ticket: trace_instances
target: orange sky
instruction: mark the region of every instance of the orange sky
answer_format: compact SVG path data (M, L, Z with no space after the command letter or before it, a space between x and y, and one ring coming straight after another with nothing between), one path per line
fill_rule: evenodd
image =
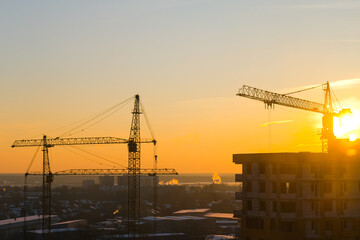
M0 56L0 111L0 152L1 172L24 172L36 149L10 149L11 144L17 139L41 138L42 134L55 137L67 130L51 131L75 121L86 118L128 98L139 93L152 123L158 142L159 167L175 168L180 172L238 172L240 168L232 163L232 154L239 153L277 151L321 151L321 144L317 130L321 125L321 114L275 106L270 118L262 103L234 96L243 84L282 93L316 84L346 80L336 83L333 88L343 107L360 108L358 93L360 89L360 33L358 28L360 4L356 1L312 1L307 4L302 1L258 1L254 2L230 1L225 2L196 0L188 1L154 1L100 2L96 1L27 3L29 2L0 2L0 27L3 33L0 42L3 47ZM75 136L101 136L128 137L131 118L131 103L101 123ZM53 171L71 168L101 168L110 166L98 163L100 159L87 160L61 147L51 149L50 156ZM85 146L81 148L105 155L123 165L127 165L127 147L121 146ZM301 98L323 102L322 90L313 90L308 93L296 94ZM145 167L152 167L152 146L143 146L143 162ZM39 153L32 170L41 170L41 157ZM277 124L263 127L268 121L281 121ZM149 137L149 132L145 131L142 136Z
M292 151L321 151L321 144L320 137L317 133L317 129L321 127L321 114L278 106L272 111L269 119L269 112L264 109L263 103L238 97L233 94L229 97L181 101L171 105L171 111L151 111L154 107L148 106L143 98L144 104L153 126L158 142L159 167L175 168L180 172L235 172L237 168L232 162L232 153ZM24 172L37 148L19 148L11 149L10 146L15 139L41 138L41 133L46 133L51 137L59 136L75 125L60 130L50 131L79 119L83 119L95 112L73 109L78 119L65 118L61 111L40 119L34 119L31 123L27 123L26 119L22 120L23 124L9 124L2 135L1 148L1 156L5 159L11 159L6 165L4 172ZM51 162L53 171L71 168L108 168L119 167L110 162L92 156L73 148L60 146L50 149ZM131 118L131 110L133 101L118 112L92 128L68 137L99 136L112 136L126 138L128 137ZM123 166L127 166L127 149L126 145L106 146L92 146L80 146L81 149L98 154L118 163ZM143 144L143 167L147 168L152 167L152 145ZM41 170L41 155L39 153L31 170ZM143 138L150 138L151 136L144 120L142 120ZM349 105L360 110L360 105L357 98L349 98ZM337 91L339 97L350 91L348 87ZM263 126L269 120L275 123L268 126ZM360 88L360 81L351 87ZM317 90L318 95L322 95L322 90ZM93 110L99 112L107 108ZM357 135L360 136L360 132L356 131Z

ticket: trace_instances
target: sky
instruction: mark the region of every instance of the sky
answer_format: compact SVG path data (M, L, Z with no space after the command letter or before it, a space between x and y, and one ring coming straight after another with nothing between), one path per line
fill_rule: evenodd
M40 138L45 134L51 137L61 136L70 124L98 113L139 93L158 142L159 167L174 168L180 173L203 172L239 172L241 168L232 162L232 153L321 151L320 137L317 133L321 125L321 114L277 106L272 111L265 110L263 103L235 96L243 84L271 91L283 93L326 82L335 83L333 89L342 106L360 110L359 90L360 86L360 1L280 1L276 0L250 1L179 0L129 1L13 1L0 1L0 153L1 173L24 173L37 148L10 148L14 140ZM72 148L55 147L50 149L51 169L55 171L73 168L113 168L114 164ZM128 138L131 119L132 102L100 123L71 137L106 136ZM122 165L127 166L127 147L120 146L81 146L82 150L95 152ZM293 95L322 103L324 96L321 88ZM142 158L143 167L152 167L152 147L144 144ZM41 170L41 153L36 156L31 170ZM142 135L146 138L151 135L142 121Z

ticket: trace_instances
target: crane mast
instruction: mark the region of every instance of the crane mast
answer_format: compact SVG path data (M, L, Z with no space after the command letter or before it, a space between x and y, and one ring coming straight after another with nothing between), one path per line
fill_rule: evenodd
M43 137L43 170L42 177L43 182L42 211L42 232L43 236L46 236L46 239L51 239L50 233L51 225L51 184L53 181L53 176L51 172L50 167L48 148L52 146L47 143L47 139L45 135ZM45 230L46 229L49 231L45 232ZM44 217L47 216L47 218Z
M140 114L141 114L140 110L139 95L136 95L135 98L134 108L132 114L133 114L131 127L128 145L128 235L130 239L135 239L139 238L140 228L140 149Z

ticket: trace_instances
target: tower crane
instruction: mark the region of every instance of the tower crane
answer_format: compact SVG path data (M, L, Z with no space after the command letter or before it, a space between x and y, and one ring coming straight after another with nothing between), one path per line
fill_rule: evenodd
M248 98L264 102L267 109L274 108L275 104L314 112L323 114L322 121L322 126L323 126L321 134L322 143L322 151L327 153L327 141L331 140L336 138L333 131L333 117L338 117L343 114L347 113L351 113L351 110L347 108L341 109L336 109L333 105L330 86L329 81L327 83L315 86L316 87L308 88L310 89L321 86L325 93L325 100L323 104L298 98L287 96L289 94L282 94L271 92L256 88L245 85L242 86L237 94L239 96ZM309 89L305 89L296 92L304 91Z
M51 239L51 185L55 175L91 175L108 174L113 175L126 174L128 177L128 234L129 238L134 239L140 238L140 175L149 175L153 176L167 174L172 175L178 173L173 169L141 169L140 158L140 148L142 143L153 143L155 147L157 141L154 139L140 139L140 114L142 113L140 107L140 99L139 95L135 95L134 107L132 113L132 121L130 131L129 139L113 137L94 137L72 138L48 138L45 134L42 139L17 140L13 143L12 148L17 147L33 147L35 146L42 147L43 155L43 161L42 182L43 186L42 205L42 229L43 239ZM64 145L90 145L93 144L128 144L128 169L86 169L70 170L63 172L52 173L50 167L49 152L49 148Z

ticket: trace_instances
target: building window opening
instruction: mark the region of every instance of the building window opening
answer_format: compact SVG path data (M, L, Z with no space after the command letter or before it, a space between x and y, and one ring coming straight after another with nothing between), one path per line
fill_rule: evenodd
M281 164L280 167L280 174L296 174L296 165L294 164Z
M282 183L281 184L281 193L296 193L296 183L284 182Z
M278 172L277 165L275 164L273 164L271 165L272 169L272 172L275 176Z
M274 201L273 203L273 207L272 208L273 212L277 212L277 202Z
M332 193L332 183L330 182L325 182L324 185L324 193Z
M311 164L311 168L310 166L311 170L310 169L311 173L311 174L315 174L316 170L316 165L315 164Z
M246 164L247 168L247 174L251 175L252 173L252 163L248 163Z
M296 230L296 222L284 221L280 221L279 224L279 230L282 232L295 232Z
M247 183L247 192L252 192L252 182L250 181L248 182Z
M294 202L282 202L281 205L281 212L286 213L295 213L296 211L296 203Z
M317 196L318 191L318 187L316 183L311 183L311 192L314 193L315 196Z
M259 192L261 193L265 193L266 191L266 186L265 182L260 182L259 185Z
M315 209L315 201L311 201L311 211L314 211Z
M333 205L331 200L325 200L324 203L324 211L329 212L331 212L333 209Z
M263 163L259 163L259 173L261 174L265 174L265 170L266 172L265 168L265 164Z
M282 182L281 185L281 193L288 193L288 183L286 182Z
M271 230L276 230L276 223L275 219L271 219Z
M266 202L264 201L260 201L260 211L265 212L266 210Z
M257 218L247 218L246 221L246 228L251 229L264 229L264 221Z
M325 223L325 230L328 231L332 231L333 229L333 221L329 220L328 219Z
M272 184L272 193L275 193L276 195L277 191L277 184L278 183L274 182Z
M253 209L252 204L252 200L248 200L247 203L247 210L251 211Z
M343 201L342 204L342 212L346 211L348 209L348 205L346 201Z
M347 191L347 183L343 183L343 192L346 193Z
M345 230L353 230L354 228L353 221L350 219L344 219L342 223L344 231Z
M311 230L314 231L315 229L315 221L311 221Z

